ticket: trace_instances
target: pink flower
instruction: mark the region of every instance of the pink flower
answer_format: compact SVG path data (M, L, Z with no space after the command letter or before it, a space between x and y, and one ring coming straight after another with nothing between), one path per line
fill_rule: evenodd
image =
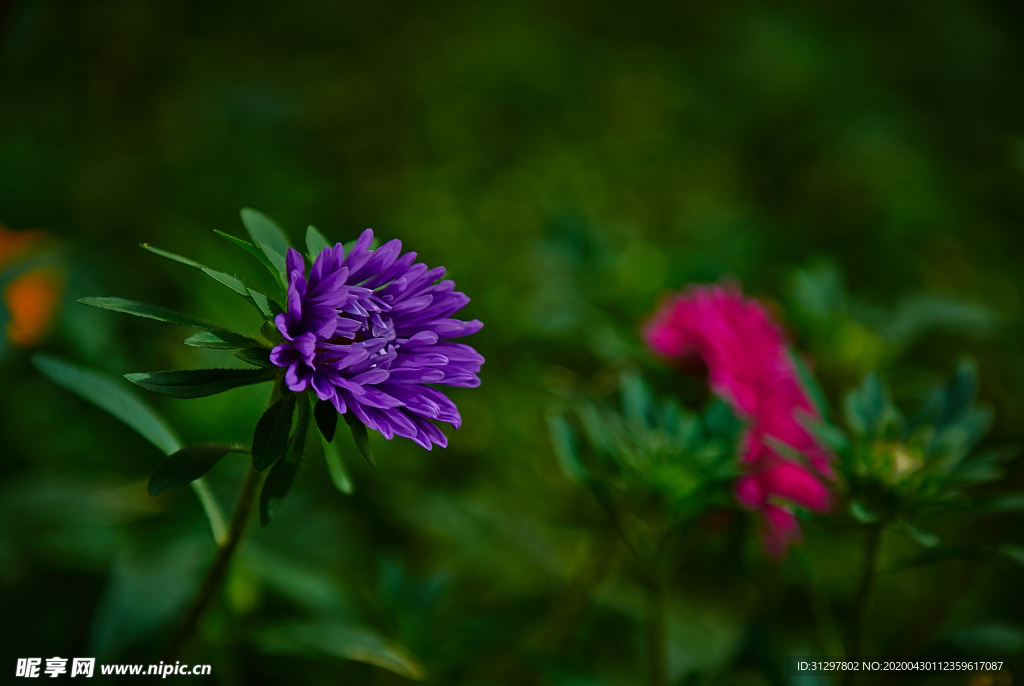
M643 330L648 347L660 354L677 359L697 354L708 365L710 389L727 401L749 424L740 446L740 458L746 473L737 482L734 493L742 507L761 511L764 523L763 539L767 551L781 555L791 543L801 538L800 528L791 510L792 504L823 513L831 507L830 492L815 473L832 479L831 454L814 440L801 421L819 416L804 390L789 354L788 340L761 303L743 296L737 287L695 286L667 301ZM794 453L806 456L809 467L786 456Z

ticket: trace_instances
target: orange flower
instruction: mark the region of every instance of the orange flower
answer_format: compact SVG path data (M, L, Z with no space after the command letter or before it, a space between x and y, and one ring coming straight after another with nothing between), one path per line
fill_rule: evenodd
M3 292L3 303L8 313L7 336L12 344L23 347L28 347L40 344L52 327L63 288L63 279L61 273L53 267L38 267L20 274L8 282ZM17 269L18 263L45 249L49 242L49 234L39 230L18 232L10 231L0 222L0 281L5 270L9 268Z

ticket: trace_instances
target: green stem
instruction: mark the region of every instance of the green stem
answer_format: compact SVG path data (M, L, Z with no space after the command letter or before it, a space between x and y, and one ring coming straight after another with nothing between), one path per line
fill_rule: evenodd
M163 662L172 662L178 652L194 634L202 617L217 596L222 585L247 523L254 499L255 491L260 474L250 467L234 510L226 538L219 547L214 559L203 580L198 593L193 600L166 651L163 658Z
M861 657L860 653L862 646L867 615L875 583L877 561L885 525L881 523L869 526L865 533L864 551L860 579L855 597L854 610L850 628L848 648L845 657L853 659ZM856 672L844 672L844 684L849 685L853 683Z

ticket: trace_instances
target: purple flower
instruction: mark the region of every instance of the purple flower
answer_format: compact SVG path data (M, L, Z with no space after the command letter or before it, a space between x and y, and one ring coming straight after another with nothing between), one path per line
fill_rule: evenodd
M470 301L465 294L455 291L452 280L440 280L445 272L443 267L432 269L414 261L416 252L401 254L401 242L395 239L374 250L369 249L374 234L367 228L347 255L341 243L323 250L315 259L307 279L304 260L296 250L289 250L285 264L289 281L286 311L276 317L275 324L286 341L272 349L271 362L286 369L285 384L291 391L302 392L311 386L319 399L331 402L339 413L352 412L363 424L390 439L395 435L409 438L429 450L435 444L445 447L448 441L432 420L442 421L458 428L462 420L454 403L439 390L427 384L474 387L481 383L477 375L484 360L472 347L448 340L478 332L483 323L450 318Z

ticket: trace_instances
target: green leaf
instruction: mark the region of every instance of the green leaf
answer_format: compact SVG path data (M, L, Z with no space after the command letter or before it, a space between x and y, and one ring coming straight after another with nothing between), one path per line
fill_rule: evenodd
M215 229L215 233L235 245L241 248L255 257L267 268L279 285L286 287L286 283L282 281L282 274L283 270L279 270L269 258L266 253L257 246L253 244L221 231Z
M855 500L850 503L850 514L859 522L865 524L872 524L877 522L880 520L880 516L867 509L864 504L859 501Z
M259 343L255 340L243 335L225 332L216 333L209 331L202 331L191 336L184 341L185 344L194 347L220 349L233 349L253 347L259 347Z
M999 554L1024 566L1024 547L1011 544L1000 544L997 549Z
M316 227L311 225L307 227L306 238L306 245L309 258L311 262L315 260L324 249L331 247L330 243Z
M249 287L248 291L254 302L263 315L268 319L272 319L283 311L279 303L258 292Z
M292 425L296 395L289 393L286 397L270 406L261 417L256 426L252 441L252 450L253 466L256 471L262 471L273 464L284 455L288 447L288 439Z
M898 532L910 538L923 547L928 548L933 548L937 546L941 543L940 537L933 533L921 530L911 524L905 520L900 520L895 523L893 528Z
M791 352L790 356L798 375L798 377L804 389L808 394L820 417L826 421L830 421L830 409L824 392L820 385L808 366L804 357L796 353Z
M344 463L338 444L329 442L324 436L321 436L321 442L325 459L332 482L339 491L347 495L351 495L354 491L354 484Z
M285 457L274 463L261 489L259 515L261 527L265 527L269 525L281 503L288 493L297 476L301 464L310 422L310 409L307 395L301 394L297 396L298 414L296 429L291 439Z
M287 280L284 257L291 246L287 236L275 222L265 215L251 208L243 208L240 213L244 225L253 240L254 245L260 248L278 273L281 285L287 287Z
M235 357L255 366L265 368L273 368L275 367L269 358L270 351L262 347L245 347L233 353Z
M204 268L204 265L188 258L155 247L147 243L139 244L143 249L162 257L200 270Z
M284 624L265 631L257 636L263 650L272 653L290 654L309 657L323 655L375 665L410 679L421 680L427 678L427 669L409 651L399 644L389 641L370 631L337 622L319 622L315 624Z
M32 356L33 364L56 384L76 394L106 411L141 435L167 455L174 453L182 447L182 443L167 423L147 403L128 387L116 380L94 371L76 366L52 356L38 353ZM192 481L192 487L201 503L216 541L221 544L227 537L226 520L215 498L203 479Z
M338 412L331 402L328 401L318 400L314 408L314 417L318 428L322 436L329 442L333 441L336 430L338 418Z
M343 415L345 418L357 447L364 458L368 461L371 466L376 467L375 460L370 445L366 427L350 411Z
M49 355L38 353L32 356L32 363L54 383L78 395L106 411L136 431L166 454L172 454L181 448L181 442L167 423L141 398L130 388L106 376L88 369L81 368Z
M177 312L158 306L126 299L114 297L86 297L77 301L83 304L168 323L191 327L207 331L230 334L231 332L216 325L186 314Z
M254 244L258 245L262 243L281 255L285 255L291 246L287 236L277 223L264 214L252 208L243 208L240 212L241 219L252 239Z
M198 262L182 256L155 247L145 243L140 246L146 250L163 257L191 267L201 271L220 283L226 286L238 294L248 299L251 298L245 286L235 277L220 271L214 270Z
M581 483L587 478L587 472L580 463L577 453L575 436L562 414L550 409L546 417L553 448L560 467L567 478L574 483Z
M215 369L181 370L126 374L125 378L138 386L159 394L175 398L188 399L209 396L235 388L271 380L277 375L279 370L275 369Z
M1015 512L1024 511L1024 494L1017 494L985 499L979 499L970 504L969 509L973 512Z
M239 448L224 444L200 444L186 447L171 454L156 468L149 481L148 492L150 496L157 496L175 487L190 483L202 476L213 467L219 459L230 452L238 452Z

